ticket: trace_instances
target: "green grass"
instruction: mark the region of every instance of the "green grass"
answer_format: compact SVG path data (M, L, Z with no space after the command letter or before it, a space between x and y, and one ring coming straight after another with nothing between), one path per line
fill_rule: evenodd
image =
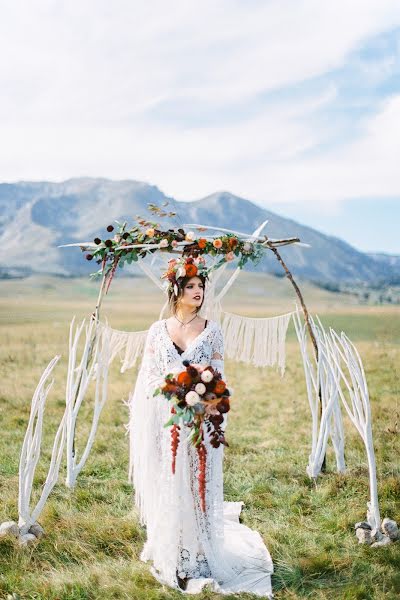
M346 417L346 474L336 474L332 449L328 453L328 469L314 486L305 473L309 450L310 419L299 352L292 331L287 343L287 369L283 379L274 369L259 369L227 361L226 374L235 392L227 430L230 447L225 451L224 482L226 500L244 500L243 523L261 532L274 562L273 588L277 599L394 599L400 596L400 543L379 550L358 545L353 530L354 523L365 518L368 495L368 472L362 444ZM181 593L159 585L138 557L146 536L133 507L133 488L127 483L128 447L124 426L129 418L124 401L135 382L135 369L121 375L117 362L111 368L108 404L104 408L93 450L74 490L66 489L64 468L39 520L48 535L34 548L21 549L11 541L0 540L0 599L15 592L22 599L80 600L87 599L181 599ZM35 278L25 281L3 281L0 292L0 325L2 344L0 349L1 403L0 520L17 519L18 459L30 408L32 394L44 367L55 354L63 354L55 373L55 382L46 406L42 454L35 478L34 502L45 479L54 431L63 411L69 321L72 315L82 318L93 311L97 288L88 281ZM311 311L320 315L324 323L347 332L362 354L370 388L381 513L400 522L400 383L399 372L400 344L399 319L392 307L358 307L350 299L305 285L304 292ZM152 284L129 279L114 282L102 313L118 329L144 329L157 315L163 301ZM226 309L253 315L276 314L293 310L294 299L287 281L244 275L242 285L235 287L227 300ZM89 426L90 404L83 409L77 437L78 452ZM202 600L219 597L206 591L198 596ZM243 600L254 597L248 594L241 594Z

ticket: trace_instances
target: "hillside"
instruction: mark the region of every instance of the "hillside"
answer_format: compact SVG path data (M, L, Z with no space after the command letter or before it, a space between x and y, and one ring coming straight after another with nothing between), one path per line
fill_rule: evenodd
M48 273L66 276L86 274L93 270L93 266L84 261L78 249L57 249L60 244L81 241L89 241L99 234L105 235L105 227L114 220L126 220L132 224L136 215L148 216L147 206L149 202L159 204L168 200L171 208L177 212L178 223L192 222L225 227L251 233L264 219L270 220L264 232L272 238L298 236L304 242L310 244L310 248L295 246L282 249L282 253L295 275L322 284L360 282L379 284L386 281L391 282L398 278L400 258L387 255L362 253L339 238L328 236L306 226L267 210L243 198L238 197L228 192L219 192L192 202L179 202L165 196L157 187L138 181L113 181L105 179L77 178L58 183L44 182L25 182L0 184L0 276L21 276L33 273ZM280 273L280 266L271 254L258 266L258 270L273 273Z

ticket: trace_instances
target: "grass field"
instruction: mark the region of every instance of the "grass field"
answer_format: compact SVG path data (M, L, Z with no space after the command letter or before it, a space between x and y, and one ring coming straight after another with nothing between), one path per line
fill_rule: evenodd
M226 375L235 392L228 428L230 448L225 451L224 482L226 500L244 500L243 522L261 533L274 561L273 587L276 599L394 599L400 597L400 542L379 550L358 545L353 530L354 523L365 518L368 495L368 472L362 444L346 418L346 474L335 474L333 452L329 449L327 471L314 486L305 473L309 453L310 419L299 350L292 329L288 334L286 374L283 378L274 370L260 369L226 361ZM83 600L182 598L181 594L159 585L138 557L146 535L133 508L133 490L127 481L128 443L124 426L129 418L124 402L135 381L135 369L122 374L116 362L111 369L108 404L104 408L94 448L73 492L64 486L64 469L39 520L48 535L34 548L21 549L10 540L0 540L0 598L13 594L22 599ZM93 312L98 285L83 279L71 280L44 277L0 282L1 454L1 521L17 518L18 472L19 454L29 414L31 396L45 366L54 355L63 354L55 373L56 381L47 402L42 455L35 479L35 500L46 475L52 436L63 412L68 330L72 314L79 319ZM319 314L323 322L345 332L355 341L364 361L371 395L381 514L400 521L400 380L399 375L400 341L399 308L359 306L349 296L334 294L305 285L303 290L311 312ZM163 299L150 282L136 279L115 280L102 310L114 328L126 330L144 329L157 318ZM240 286L233 287L224 308L253 316L273 315L293 310L295 298L286 280L243 273ZM86 407L79 425L78 442L87 432L85 416L91 409ZM219 597L206 591L198 596L202 600ZM243 600L254 596L241 594Z

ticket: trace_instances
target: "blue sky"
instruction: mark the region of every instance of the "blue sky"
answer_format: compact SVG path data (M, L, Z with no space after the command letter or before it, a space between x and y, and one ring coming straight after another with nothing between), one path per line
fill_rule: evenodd
M34 0L24 5L4 0L0 25L0 85L4 92L0 97L0 181L58 180L85 175L148 181L179 200L194 200L223 189L346 240L362 250L400 253L400 244L396 226L400 221L400 170L398 164L400 145L400 6L399 0L337 0L333 3L316 0L172 0L168 5L162 0L115 0L112 4L103 0L63 3L52 0Z

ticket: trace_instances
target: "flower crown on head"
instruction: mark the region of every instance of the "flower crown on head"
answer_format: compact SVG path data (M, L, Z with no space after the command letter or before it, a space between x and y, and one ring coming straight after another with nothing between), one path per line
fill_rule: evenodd
M198 275L207 278L208 274L208 270L206 265L205 260L202 256L195 257L187 256L183 256L179 259L170 259L168 263L168 270L160 277L169 281L168 288L169 290L173 290L174 295L178 297L178 280L187 277L194 277Z

